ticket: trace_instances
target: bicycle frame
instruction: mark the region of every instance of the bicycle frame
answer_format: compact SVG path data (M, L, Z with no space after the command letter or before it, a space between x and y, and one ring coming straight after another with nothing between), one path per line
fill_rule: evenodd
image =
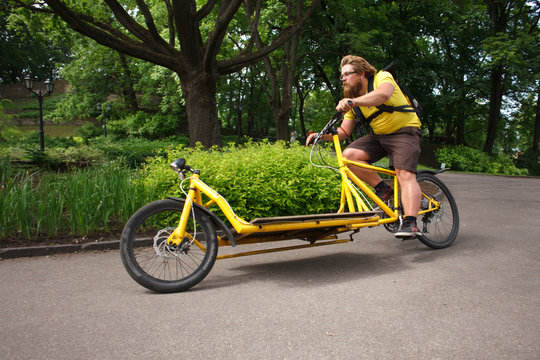
M218 246L228 246L237 244L246 244L295 239L307 239L311 244L229 255L217 256L221 258L242 256L265 252L269 252L347 242L351 240L343 240L327 241L323 243L315 243L315 241L336 239L336 234L346 231L375 226L399 221L399 187L395 171L345 159L342 154L341 145L336 131L333 130L333 139L338 165L338 170L342 177L340 206L337 213L255 219L249 222L239 217L221 195L202 181L198 171L194 171L190 179L189 188L179 223L166 242L172 246L178 246L187 237L186 228L195 204L207 208L213 205L218 206L236 232L234 241L228 240L218 237ZM392 176L394 184L394 199L393 210L386 204L361 180L350 170L351 165ZM372 211L360 194L355 186L369 198L379 207L381 211ZM423 198L429 200L428 210L422 210L420 214L438 209L439 203L423 194ZM210 199L205 204L203 201L203 194ZM198 247L204 248L196 240L192 239Z

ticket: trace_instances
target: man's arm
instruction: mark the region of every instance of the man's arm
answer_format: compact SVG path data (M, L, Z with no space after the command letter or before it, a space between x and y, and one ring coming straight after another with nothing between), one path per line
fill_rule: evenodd
M355 120L348 119L344 119L341 124L338 128L337 130L339 139L341 140L345 139L350 136L354 129L355 125ZM306 146L308 146L311 142L316 133L312 133L310 134L309 134L306 140ZM327 141L331 141L332 139L332 135L330 134L325 134L321 136L321 139Z
M390 99L394 91L394 86L390 83L384 82L378 87L373 91L361 96L354 98L345 98L339 101L338 105L336 106L336 110L344 113L356 106L365 107L378 106L384 103ZM350 100L352 103L352 107L349 103Z

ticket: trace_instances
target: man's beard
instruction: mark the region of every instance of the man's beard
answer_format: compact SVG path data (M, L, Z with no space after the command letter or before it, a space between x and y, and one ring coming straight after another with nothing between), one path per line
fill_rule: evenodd
M361 94L362 83L360 82L359 82L354 85L352 85L344 84L343 89L345 99L346 98L354 98L360 96Z

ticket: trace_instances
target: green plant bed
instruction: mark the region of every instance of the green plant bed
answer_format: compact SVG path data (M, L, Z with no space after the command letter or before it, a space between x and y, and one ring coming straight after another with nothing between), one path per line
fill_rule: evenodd
M168 158L156 158L147 165L144 171L146 183L155 186L159 198L170 196L185 198L177 175L169 169L169 164L177 158L185 158L188 165L201 170L201 179L224 197L238 216L248 221L254 218L265 217L324 213L337 211L339 206L340 186L340 176L333 171L311 165L309 161L309 149L300 145L289 145L282 142L272 143L263 142L259 143L249 142L241 146L229 146L219 149L208 150L201 147L193 149L182 146L168 150ZM329 163L334 163L333 156L329 150L323 151ZM217 206L210 209L219 214ZM187 180L183 185L185 192L188 185Z
M461 145L457 146L448 146L436 150L437 161L442 164L444 163L446 167L454 170L479 173L496 174L523 176L528 175L528 170L519 168L515 166L511 158L501 155L491 156L479 150Z
M152 188L146 186L139 173L117 163L107 163L97 166L61 173L42 171L28 171L20 170L3 161L0 165L0 178L2 185L0 201L0 242L5 246L6 244L42 241L48 243L52 239L72 237L94 237L106 234L119 234L128 218L140 207L153 199Z

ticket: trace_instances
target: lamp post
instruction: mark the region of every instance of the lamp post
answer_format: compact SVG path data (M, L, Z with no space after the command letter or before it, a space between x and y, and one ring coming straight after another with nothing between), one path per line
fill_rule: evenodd
M107 103L107 107L105 111L104 109L103 115L104 127L104 137L107 137L107 122L108 118L110 115L111 108L111 104L109 103ZM101 104L99 101L96 105L97 110L101 113L101 108L102 110Z
M40 150L44 152L44 139L43 118L43 114L42 105L44 96L49 95L53 92L54 86L53 82L49 79L45 80L44 84L45 86L45 91L41 90L33 90L34 85L34 81L28 74L24 79L26 88L38 98L39 104L39 111L40 115L39 122L40 131L39 129L40 139Z

